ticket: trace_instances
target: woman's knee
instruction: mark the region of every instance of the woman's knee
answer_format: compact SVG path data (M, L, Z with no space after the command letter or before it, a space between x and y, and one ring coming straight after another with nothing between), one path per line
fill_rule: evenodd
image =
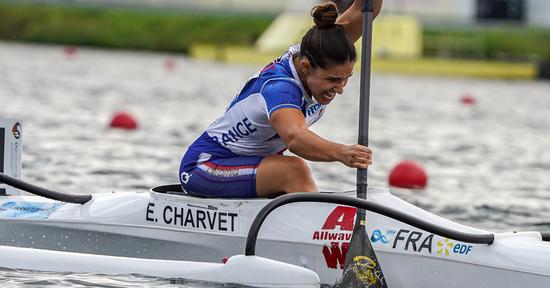
M290 156L288 160L288 166L290 177L294 177L292 178L298 177L302 179L307 178L311 178L311 171L308 164L307 165L306 161L301 158L294 156Z
M286 193L297 192L313 192L317 190L312 175L310 168L306 161L299 157L291 156L288 166L287 178Z
M318 191L312 177L312 175L308 165L303 159L295 156L269 156L264 159L257 172L257 192L260 197L265 197L277 192L289 193L294 192L311 192Z

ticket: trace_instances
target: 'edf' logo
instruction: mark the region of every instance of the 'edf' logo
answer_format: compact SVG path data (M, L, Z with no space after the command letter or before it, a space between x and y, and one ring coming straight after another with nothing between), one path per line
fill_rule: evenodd
M451 252L455 254L463 255L467 255L472 251L473 247L472 245L468 245L460 243L455 243L449 239L445 238L443 241L441 240L437 242L437 253L438 255L442 255L449 256Z

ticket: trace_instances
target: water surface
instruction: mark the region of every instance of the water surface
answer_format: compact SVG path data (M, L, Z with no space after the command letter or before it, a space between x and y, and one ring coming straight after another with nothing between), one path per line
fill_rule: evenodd
M116 191L146 191L154 185L178 182L179 161L186 148L222 112L246 80L256 71L258 67L201 62L175 55L122 51L80 49L71 58L64 54L62 47L7 43L0 43L0 117L24 119L23 178L31 183L73 193L94 193ZM373 73L370 130L370 145L374 151L374 164L369 170L369 185L386 186L389 172L400 160L411 159L423 165L429 175L429 187L425 191L391 190L395 195L432 212L467 225L498 231L550 230L550 139L548 135L550 128L550 84L543 82L402 76ZM127 287L212 287L202 283L173 283L167 280L125 275L115 276L39 273L22 271L0 270L2 286ZM358 73L349 82L346 92L331 103L323 119L312 128L315 132L331 140L350 144L357 141L359 78ZM340 191L353 190L355 186L355 171L337 163L310 163L319 188L324 191ZM121 110L130 111L139 119L140 128L132 132L107 129L113 113ZM461 105L460 96L471 93L477 100L477 105ZM172 71L165 67L165 59L173 59L177 65Z

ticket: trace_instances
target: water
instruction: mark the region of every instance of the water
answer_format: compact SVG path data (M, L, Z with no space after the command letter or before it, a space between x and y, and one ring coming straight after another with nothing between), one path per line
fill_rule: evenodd
M193 281L188 281L180 279L161 279L139 275L113 275L66 273L54 273L5 269L0 267L0 281L3 288L22 287L37 287L90 287L113 288L153 288L157 287L170 288L245 288L249 286L229 284L217 284Z
M62 47L0 43L0 117L24 119L23 178L31 183L73 193L92 193L116 191L144 191L157 184L178 182L179 161L185 148L220 114L242 85L259 67L199 62L176 55L119 51L80 49L71 57L64 54ZM422 164L429 175L429 188L423 191L392 190L394 194L427 210L467 225L498 231L550 230L550 139L547 135L550 128L550 84L542 82L399 76L374 73L373 77L370 128L370 145L374 151L374 164L369 171L369 185L386 187L389 171L401 160L412 159ZM116 276L44 273L6 270L0 270L0 277L3 287L40 287L44 286L89 287L209 287L213 285L125 275ZM331 140L346 143L356 143L357 134L359 77L353 76L345 93L331 103L323 119L312 128L315 132ZM355 171L337 163L310 163L320 191L354 190ZM140 129L132 132L107 129L112 114L120 110L130 111L139 119ZM459 98L466 93L474 95L479 103L472 106L461 105ZM177 64L173 71L166 69L164 63L169 57Z

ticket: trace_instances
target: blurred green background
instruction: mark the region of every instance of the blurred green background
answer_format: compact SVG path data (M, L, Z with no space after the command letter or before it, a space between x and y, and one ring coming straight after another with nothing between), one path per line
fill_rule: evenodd
M150 50L187 53L192 43L205 43L235 45L250 45L255 41L274 19L275 15L261 14L241 14L237 13L169 11L157 10L90 7L84 7L48 5L0 3L0 39L33 42L49 43L131 49Z
M92 1L87 1L88 5L68 5L66 1L26 1L24 5L19 1L0 1L0 39L6 40L117 48L189 53L191 46L195 44L234 45L252 45L275 18L280 11L275 10L238 12L238 9L223 10L223 6L216 9L173 9L169 7L120 6L100 5L89 5ZM505 18L485 23L479 21L473 24L455 23L458 21L423 21L422 30L422 56L429 57L523 61L539 61L550 58L550 25L532 25L514 15L503 14ZM396 0L385 2L384 13L395 14L406 13Z

